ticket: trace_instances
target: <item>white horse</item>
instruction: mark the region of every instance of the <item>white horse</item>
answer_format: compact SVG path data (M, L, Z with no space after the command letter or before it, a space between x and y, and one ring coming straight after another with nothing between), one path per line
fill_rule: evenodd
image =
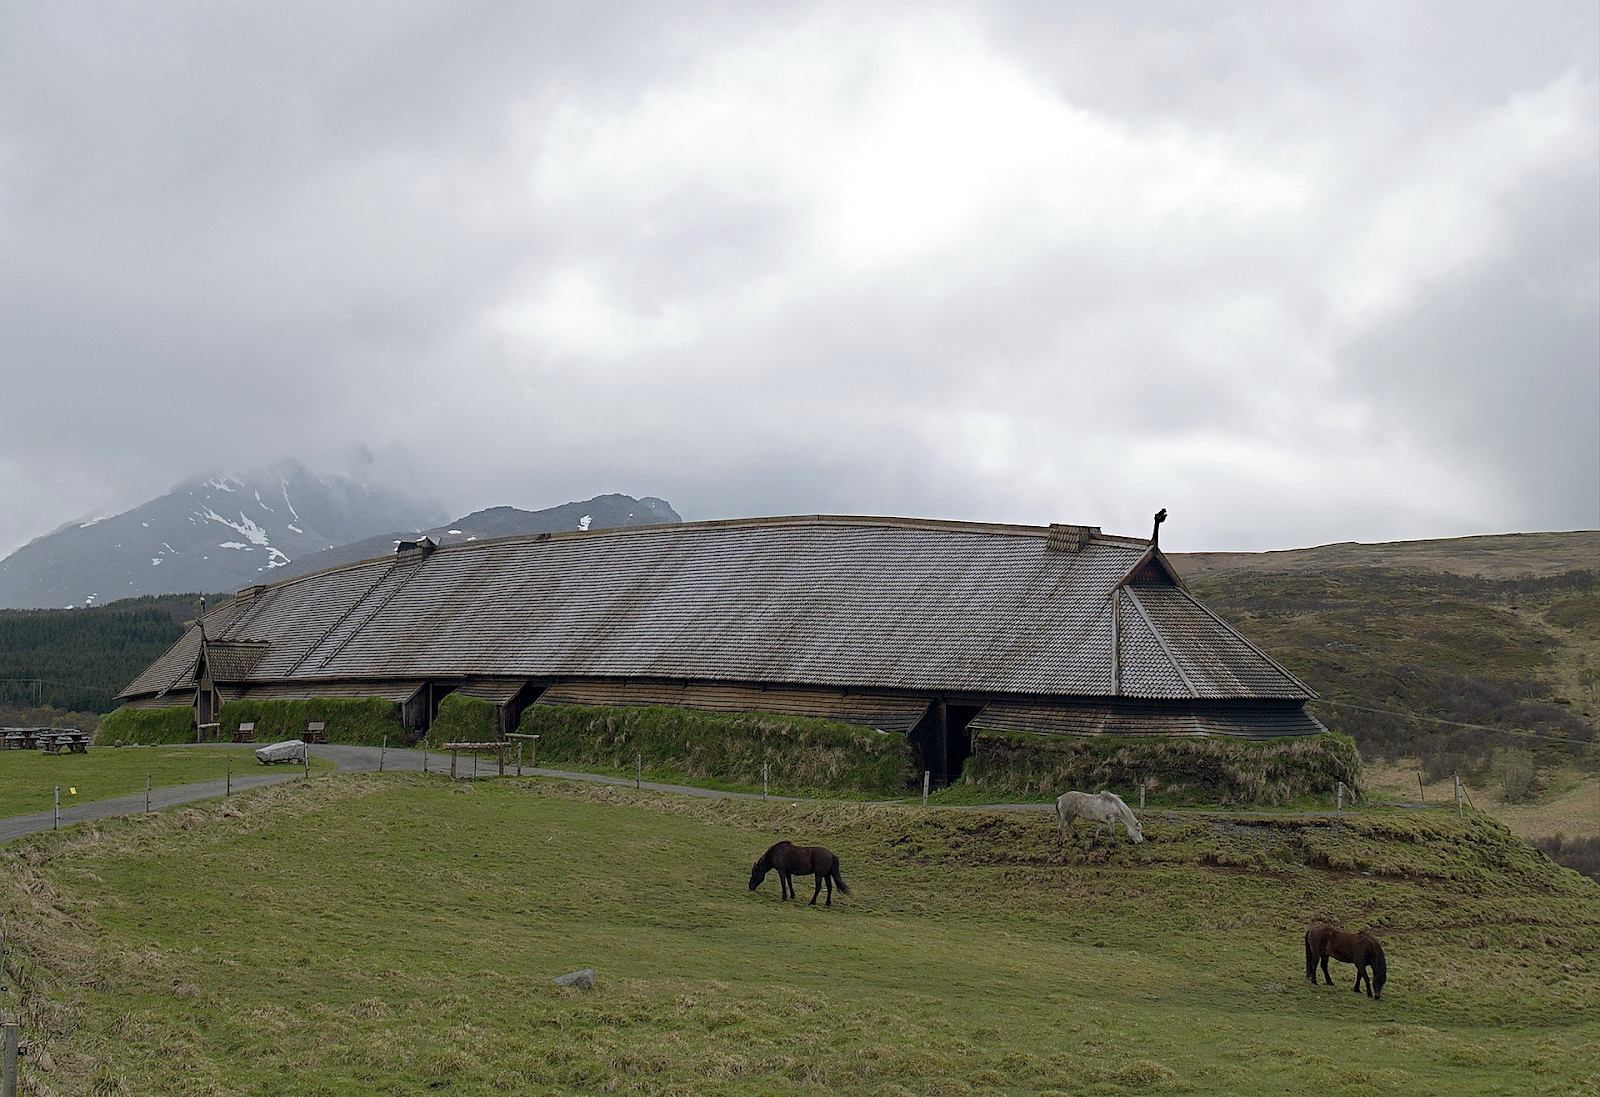
M1096 822L1097 826L1091 842L1097 841L1101 828L1107 826L1114 841L1116 822L1120 820L1135 843L1142 843L1143 838L1141 826L1132 811L1120 797L1111 792L1088 793L1069 790L1056 800L1056 812L1058 819L1058 837L1065 844L1069 830L1075 835L1075 821L1079 816Z

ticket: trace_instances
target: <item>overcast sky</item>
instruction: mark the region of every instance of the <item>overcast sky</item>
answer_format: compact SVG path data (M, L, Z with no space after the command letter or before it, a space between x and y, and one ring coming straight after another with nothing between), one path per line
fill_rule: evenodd
M606 492L663 496L688 520L763 514L869 513L1031 523L1074 522L1147 537L1153 510L1169 508L1164 548L1237 550L1600 526L1600 6L1589 0L1328 3L798 2L92 3L16 0L0 10L0 553L71 520L139 504L194 473L257 467L284 456L420 494L454 516L501 503L533 509Z

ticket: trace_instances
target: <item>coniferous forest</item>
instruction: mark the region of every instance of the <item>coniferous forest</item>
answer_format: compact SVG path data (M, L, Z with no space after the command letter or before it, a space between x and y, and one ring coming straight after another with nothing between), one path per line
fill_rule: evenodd
M104 606L67 610L0 610L0 724L57 724L63 716L81 716L80 725L115 707L115 695L176 641L197 615L200 595L164 595L128 599ZM213 595L206 598L212 605L228 597Z

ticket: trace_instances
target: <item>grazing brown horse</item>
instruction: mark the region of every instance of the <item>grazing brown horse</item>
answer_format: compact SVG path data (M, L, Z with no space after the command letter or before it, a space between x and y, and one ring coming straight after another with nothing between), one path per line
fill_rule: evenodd
M833 889L836 884L844 895L850 895L850 890L840 875L839 858L827 848L818 846L800 847L785 839L771 846L753 866L749 886L750 891L756 890L770 871L776 869L780 877L781 899L796 898L791 879L792 875L813 874L817 887L809 904L814 906L825 882L828 890L826 906L831 906Z
M1374 999L1380 998L1386 979L1386 962L1381 943L1367 931L1355 932L1342 931L1327 923L1311 925L1305 936L1306 975L1315 985L1318 962L1327 985L1334 985L1328 970L1329 957L1357 966L1357 975L1353 990L1359 994L1365 978L1367 995Z

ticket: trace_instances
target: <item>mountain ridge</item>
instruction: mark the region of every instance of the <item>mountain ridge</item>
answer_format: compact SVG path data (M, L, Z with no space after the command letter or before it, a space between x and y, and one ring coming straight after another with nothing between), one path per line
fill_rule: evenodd
M583 528L682 521L665 500L609 495L535 511L495 506L448 523L441 508L340 476L315 473L298 461L288 460L249 473L214 473L188 478L165 494L120 513L77 520L33 540L0 561L0 609L72 608L99 605L134 597L199 591L229 592L387 553L399 540L429 535L439 542Z

